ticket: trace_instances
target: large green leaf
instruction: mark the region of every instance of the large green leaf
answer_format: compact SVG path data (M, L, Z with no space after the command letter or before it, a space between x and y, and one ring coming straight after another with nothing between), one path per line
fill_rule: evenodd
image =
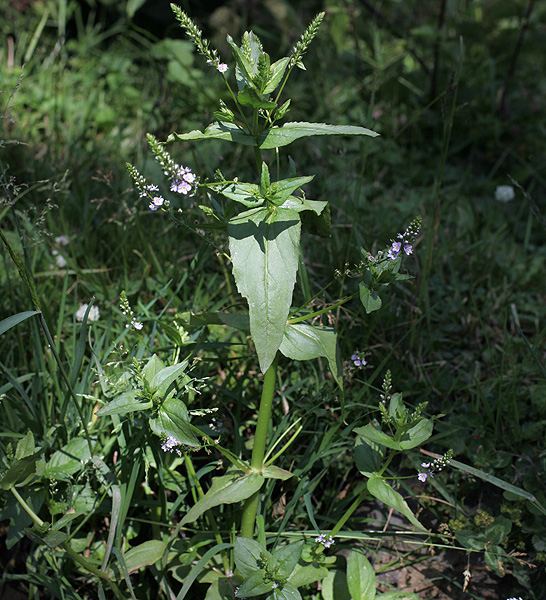
M367 483L367 489L372 495L388 506L395 509L406 517L413 525L422 530L427 530L417 519L402 496L391 487L381 476L373 474L369 479Z
M294 141L303 137L327 135L364 135L374 137L378 136L379 134L363 127L346 125L333 125L321 123L295 122L289 122L280 127L273 127L259 137L259 147L262 149L268 149L280 147L288 145Z
M188 512L181 521L182 526L188 523L193 522L202 514L209 509L219 505L238 502L246 499L259 490L263 483L264 479L262 475L256 472L252 472L246 475L238 471L218 478L213 478L211 487L205 495Z
M240 203L250 208L262 205L265 201L261 194L260 188L261 187L255 184L240 182L242 183L229 183L222 187L214 186L210 188L230 199Z
M298 542L291 543L281 547L273 553L272 560L269 561L279 579L288 579L294 570L301 556L304 543L302 540Z
M311 136L332 135L364 135L374 137L379 134L363 127L346 125L333 125L321 123L295 122L287 123L280 127L275 126L256 137L250 134L246 129L230 123L220 123L216 122L208 126L204 132L196 130L183 134L174 133L170 134L167 140L169 142L177 140L184 141L198 141L208 139L218 139L250 146L257 146L262 149L269 149L286 146L298 139Z
M238 290L248 300L251 334L257 352L261 370L264 374L272 362L283 339L283 334L291 302L298 266L301 225L298 214L294 210L278 208L271 212L264 208L258 208L243 212L228 222L229 243L234 275Z
M350 593L353 600L373 600L376 595L376 578L374 570L368 559L361 551L355 550L351 550L347 562L347 585Z
M129 390L120 394L113 400L98 410L96 414L99 416L118 415L123 415L138 411L145 410L150 408L154 405L151 400L142 399L141 393L137 390Z
M270 193L267 199L277 206L281 206L292 194L295 191L312 180L315 176L307 176L305 177L298 177L280 180L271 184Z
M367 442L375 443L390 448L397 450L402 450L400 443L390 436L376 428L371 424L367 424L366 426L355 429L354 432L363 438Z
M149 540L132 548L124 554L125 563L129 573L132 573L146 566L152 565L162 558L167 546L166 542L159 540Z
M86 439L82 437L77 437L70 440L64 447L53 454L47 464L45 469L44 476L48 478L66 481L70 479L70 476L82 470L86 462L90 460L91 456L88 444Z
M257 541L242 537L236 537L234 545L234 555L236 567L244 577L249 577L252 573L258 569L258 561L270 558L271 554Z
M168 398L161 406L156 417L149 420L150 426L154 433L161 437L171 437L181 444L193 447L198 447L199 443L193 432L189 423L189 416L188 411L185 405L180 399L174 398Z
M154 375L150 384L152 389L157 395L159 397L163 397L166 395L167 391L171 384L184 374L185 369L188 367L188 361L184 361L182 362L162 369ZM184 375L184 382L186 383L190 380L188 376Z
M343 385L342 376L342 365L337 344L337 335L334 329L330 327L314 326L304 323L297 323L295 324L287 324L284 333L283 339L279 349L284 355L293 360L308 360L320 357L325 357L328 361L331 372L337 384L341 389Z

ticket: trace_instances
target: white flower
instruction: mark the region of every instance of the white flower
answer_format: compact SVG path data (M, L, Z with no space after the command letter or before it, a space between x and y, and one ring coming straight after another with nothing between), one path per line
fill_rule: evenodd
M69 239L66 235L62 235L55 238L55 243L60 246L65 246L69 244Z
M56 250L52 250L52 254L55 258L55 261L58 268L63 268L67 266L67 262L63 256L59 254L60 253Z
M497 186L495 192L495 199L500 202L509 202L515 198L515 192L513 187L509 185L503 185L501 186Z
M88 321L97 321L100 316L100 312L98 306L92 306L89 312L88 317ZM76 313L75 317L78 322L82 322L86 311L87 312L88 304L82 304L78 309Z

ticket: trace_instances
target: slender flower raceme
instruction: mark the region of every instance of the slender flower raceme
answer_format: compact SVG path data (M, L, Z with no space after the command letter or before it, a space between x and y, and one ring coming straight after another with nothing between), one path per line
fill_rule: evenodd
M128 324L126 325L127 329L130 326L137 330L141 330L143 328L143 324L141 322L137 321L131 308L125 291L122 291L120 297L120 308L123 315L127 317L130 321L130 325Z
M178 164L173 160L162 144L160 144L154 136L148 133L147 138L155 158L161 167L165 176L171 180L171 184L170 191L183 194L190 197L194 195L198 185L198 179L191 169Z
M413 253L413 244L419 232L421 224L421 218L419 216L411 222L405 232L397 234L397 239L391 241L391 246L387 253L388 257L393 260L396 260L402 250L408 256Z
M145 177L141 175L133 165L127 163L127 167L132 178L137 188L140 198L147 198L150 200L149 205L149 209L155 212L159 207L163 207L167 208L169 204L159 193L159 189L157 185L148 183Z
M431 462L425 462L421 464L421 470L418 474L418 479L422 482L426 482L429 477L433 479L435 472L440 471L448 464L453 455L453 450L449 449L442 457L437 458Z

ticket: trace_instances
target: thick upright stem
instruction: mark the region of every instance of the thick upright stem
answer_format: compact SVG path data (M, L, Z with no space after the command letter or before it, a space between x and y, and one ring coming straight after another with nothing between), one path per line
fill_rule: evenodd
M268 429L271 416L275 388L276 372L278 359L278 355L265 373L254 440L251 462L252 469L256 471L260 471L263 469ZM259 497L259 490L246 500L244 505L241 526L241 536L252 539L254 531L256 517Z

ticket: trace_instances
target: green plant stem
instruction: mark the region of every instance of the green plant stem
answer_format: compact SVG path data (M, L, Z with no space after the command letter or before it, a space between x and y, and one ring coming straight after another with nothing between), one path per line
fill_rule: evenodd
M365 488L350 506L344 514L339 520L331 531L330 536L335 537L349 518L358 507L361 503L370 493Z
M199 497L201 500L205 495L205 494L201 486L193 465L191 458L186 452L184 456L186 467L190 476L193 481ZM222 538L211 510L205 512L206 518L218 544L223 544L223 540ZM227 573L230 569L229 560L225 550L221 550L221 555L225 573Z
M89 561L84 558L74 551L67 542L62 542L59 546L77 563L85 569L100 578L106 581L112 588L114 592L119 598L123 598L123 597L119 589L115 583L111 581L109 575L99 569ZM36 525L41 528L44 526L44 522L33 510L27 503L14 486L10 488L17 501L32 519Z
M271 417L278 359L278 353L264 376L262 392L255 433L251 462L252 469L256 471L262 471L264 463L265 451L269 424ZM244 503L241 525L241 536L253 539L259 496L259 490L249 498Z

